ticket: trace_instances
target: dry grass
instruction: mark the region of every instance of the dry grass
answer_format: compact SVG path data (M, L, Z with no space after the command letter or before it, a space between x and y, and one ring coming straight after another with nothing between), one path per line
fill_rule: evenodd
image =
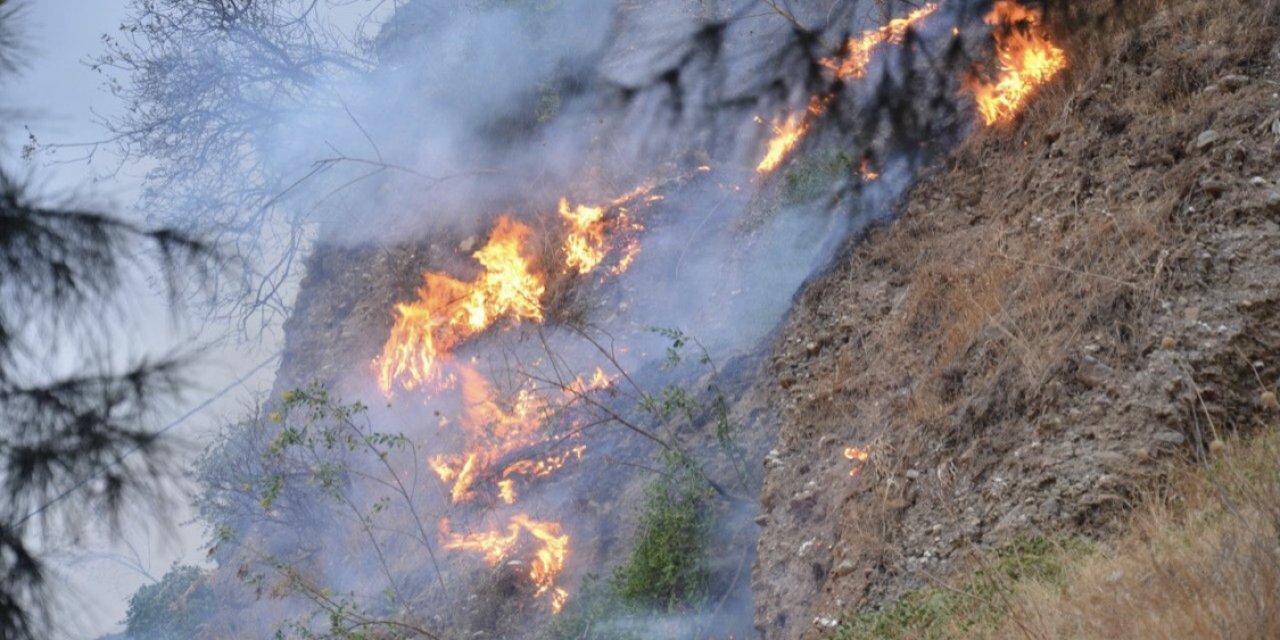
M1061 587L1032 582L1017 590L1007 621L990 637L1073 638L1280 638L1280 440L1273 431L1225 455L1209 469L1186 474L1165 498L1149 501L1134 517L1132 529L1126 536L1071 569Z

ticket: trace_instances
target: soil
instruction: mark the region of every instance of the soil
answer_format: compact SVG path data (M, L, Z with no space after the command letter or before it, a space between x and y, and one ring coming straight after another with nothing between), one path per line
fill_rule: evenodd
M985 552L1028 536L1105 538L1122 527L1125 510L1144 491L1157 490L1174 463L1205 458L1210 440L1253 427L1274 402L1280 362L1280 75L1275 9L1244 0L1186 1L1144 4L1135 17L1069 44L1073 67L1012 125L976 133L906 197L897 220L856 239L835 266L805 289L773 348L770 387L781 420L776 444L765 460L758 554L752 577L757 627L765 638L825 638L853 611L884 604L978 563ZM870 457L861 464L844 456L845 447L859 447Z

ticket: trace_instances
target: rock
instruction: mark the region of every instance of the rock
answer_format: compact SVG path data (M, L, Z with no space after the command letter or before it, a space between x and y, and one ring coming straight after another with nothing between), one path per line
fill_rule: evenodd
M1227 190L1228 186L1225 181L1215 178L1211 178L1202 182L1202 187L1206 194L1214 198L1220 198Z
M812 538L802 543L799 547L797 551L797 556L803 558L813 547L817 542L817 538Z
M1039 511L1042 516L1049 517L1057 516L1061 510L1061 505L1055 498L1048 498L1040 504Z
M1255 187L1264 188L1270 186L1270 183L1264 178L1260 176L1253 176L1250 180L1250 185Z
M922 476L921 472L915 469L909 469L905 474L908 479L913 481L918 479Z
M1192 146L1194 150L1202 151L1210 147L1221 139L1221 135L1216 130L1208 129L1201 133L1195 140Z
M1105 382L1111 375L1113 371L1110 367L1098 360L1092 356L1087 355L1081 358L1077 367L1076 376L1080 382L1091 388L1099 385Z
M1264 204L1269 211L1273 213L1280 213L1280 191L1272 190L1267 193L1264 197Z
M1153 435L1153 440L1160 443L1175 445L1180 445L1185 443L1186 439L1184 435L1180 433L1172 431L1160 431Z
M1216 82L1220 87L1228 91L1234 92L1248 84L1252 78L1245 75L1237 74L1231 74L1220 79Z
M768 514L758 514L754 519L754 523L759 526L763 527L768 523L769 519Z
M1267 390L1260 395L1260 402L1263 408L1270 411L1274 411L1280 408L1280 402L1278 402L1276 393Z
M819 348L819 344L814 341L810 341L806 343L805 348L809 355L813 355L816 354Z

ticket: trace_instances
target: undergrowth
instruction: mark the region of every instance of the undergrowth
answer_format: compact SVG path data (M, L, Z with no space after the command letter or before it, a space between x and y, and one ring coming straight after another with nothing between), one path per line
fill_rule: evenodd
M667 465L668 473L649 486L639 525L639 535L631 557L611 578L609 586L624 602L650 608L669 611L698 606L705 599L708 582L708 562L710 526L709 488L704 479L677 456L672 456Z
M1060 584L1065 564L1088 553L1091 545L1079 539L1056 541L1040 537L1019 540L995 552L985 567L954 585L938 586L913 593L880 610L861 613L843 623L833 637L837 640L849 640L865 638L899 639L927 639L965 637L981 629L991 629L1000 625L1008 613L1010 596L1026 583Z

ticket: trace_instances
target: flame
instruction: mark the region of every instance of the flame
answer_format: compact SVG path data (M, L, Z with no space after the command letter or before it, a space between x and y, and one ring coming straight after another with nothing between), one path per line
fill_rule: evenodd
M912 27L934 13L938 8L937 3L930 3L901 17L893 19L886 25L863 33L847 41L844 56L834 56L822 59L820 63L840 79L860 79L864 77L873 54L880 46L901 44ZM801 114L792 114L784 120L775 119L771 124L774 134L767 144L765 155L756 168L757 173L766 174L773 172L811 128L812 123L824 114L833 99L832 95L811 97L806 111ZM764 123L757 117L756 122Z
M581 376L577 377L565 387L565 392L569 399L575 399L592 391L607 389L612 385L616 378L608 376L601 367L597 367L591 377L590 381L583 380Z
M438 527L442 547L447 550L459 550L480 554L490 566L494 566L509 556L520 540L522 531L541 544L530 564L529 577L536 587L535 598L548 593L552 610L557 614L567 598L567 591L555 586L555 579L563 570L568 554L570 536L562 533L559 523L533 520L524 513L512 515L505 530L460 534L450 532L448 518L442 518Z
M645 196L641 202L646 204L662 200L664 196L647 194L654 188L652 184L644 184L604 205L579 205L571 207L567 198L561 198L558 208L559 214L569 228L563 244L566 270L582 275L592 272L605 258L611 249L607 236L607 230L616 233L635 232L643 230L642 226L630 220L625 204ZM620 260L610 271L616 275L626 271L639 249L638 240L633 235L626 240L626 247ZM611 220L606 217L611 210L615 212Z
M869 458L869 452L865 449L854 447L849 447L844 450L844 457L856 463L849 473L850 477L856 477Z
M1042 15L1039 10L1025 8L1013 0L997 0L991 11L983 20L994 28L998 73L994 83L975 78L967 87L974 94L979 112L985 124L989 126L1012 120L1037 88L1047 82L1068 65L1065 52L1047 39L1040 26Z
M605 257L605 241L604 208L580 205L575 209L570 209L567 198L561 198L559 205L559 214L570 224L570 232L566 237L564 245L566 266L580 274L590 273Z
M540 299L545 289L542 279L532 271L532 261L522 250L532 232L528 227L504 215L497 222L486 245L473 254L484 270L473 282L464 282L442 273L426 273L416 302L395 305L397 320L384 347L382 356L375 361L380 389L389 397L396 383L408 391L437 377L438 359L464 340L485 330L502 318L541 321L543 317Z
M888 24L849 39L846 44L846 52L843 57L833 57L822 59L820 63L832 71L839 79L860 79L865 77L866 70L877 48L885 44L901 44L909 30L913 28L916 24L934 13L939 8L935 2L923 6L904 16L890 20Z
M808 131L809 123L803 115L797 116L793 114L781 123L776 118L772 125L774 137L769 140L766 153L756 168L757 172L763 174L770 173L778 167L791 150Z
M539 460L520 460L510 464L502 471L502 477L505 479L513 475L523 475L535 477L545 477L564 466L570 458L575 458L580 461L586 449L586 445L578 445L557 455L552 455Z
M878 180L881 174L873 169L870 164L869 161L864 159L860 164L859 169L859 174L862 180L866 182L870 182Z

